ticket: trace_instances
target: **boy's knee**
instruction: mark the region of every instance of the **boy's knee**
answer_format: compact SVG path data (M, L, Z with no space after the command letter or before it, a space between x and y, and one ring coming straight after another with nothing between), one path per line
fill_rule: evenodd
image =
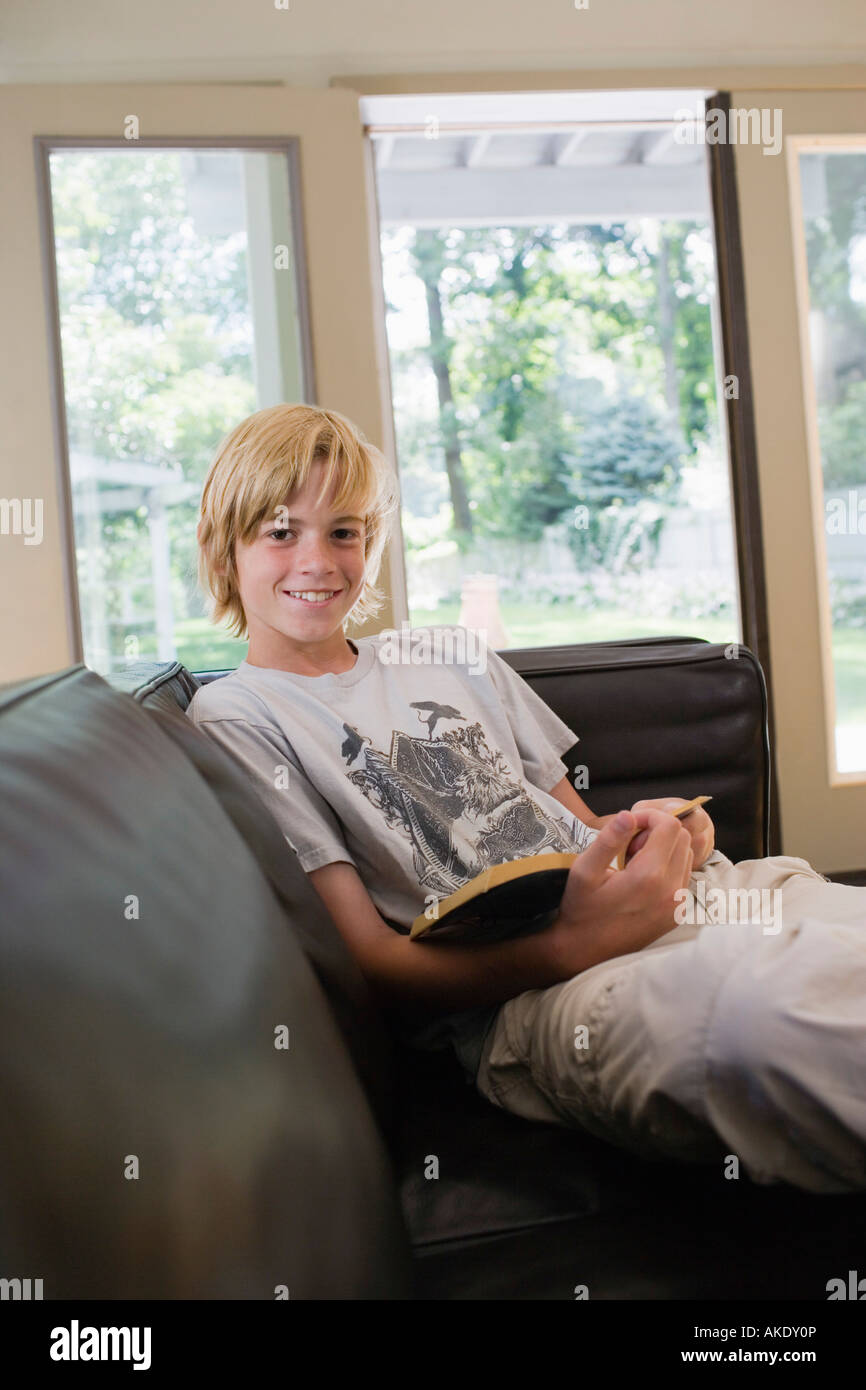
M792 1058L792 1000L784 972L760 968L759 962L746 957L721 983L716 999L708 1036L708 1064L728 1076L735 1074L757 1083L757 1078L762 1069L780 1068Z

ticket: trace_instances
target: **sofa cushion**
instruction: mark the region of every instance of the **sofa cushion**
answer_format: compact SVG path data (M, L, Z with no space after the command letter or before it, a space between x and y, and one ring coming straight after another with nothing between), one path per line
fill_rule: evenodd
M0 1073L6 1138L0 1156L0 1224L4 1269L44 1278L44 1298L273 1298L279 1285L295 1298L403 1298L412 1287L409 1252L387 1151L325 995L260 865L224 807L157 720L84 667L0 690L0 881L4 903L0 931ZM287 1029L288 1047L277 1047L279 1029Z
M105 679L115 689L131 695L140 703L154 709L185 711L201 681L178 662L158 663L150 661L130 661L112 671Z

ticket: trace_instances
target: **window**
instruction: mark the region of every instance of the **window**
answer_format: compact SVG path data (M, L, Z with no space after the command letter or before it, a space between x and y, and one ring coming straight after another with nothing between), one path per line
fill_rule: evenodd
M286 399L310 399L312 389L292 144L273 141L271 149L133 145L85 147L72 141L50 143L48 153L69 474L71 486L78 594L85 662L105 675L131 659L180 660L191 669L233 666L245 655L245 644L211 627L197 583L196 519L202 483L219 440L250 412Z
M660 92L364 99L362 109L374 147L396 441L401 478L410 622L458 622L484 629L494 647L534 646L682 632L716 641L739 639L740 625L723 396L737 384L722 381L706 145L695 142L680 112L701 110L702 93Z
M831 708L835 708L835 760L838 773L866 772L866 139L860 139L843 148L828 148L829 140L798 141L800 239L807 259L799 287L807 316L811 383L806 383L805 400L809 416L813 477L816 487L816 513L824 526L818 549L827 634L824 650Z

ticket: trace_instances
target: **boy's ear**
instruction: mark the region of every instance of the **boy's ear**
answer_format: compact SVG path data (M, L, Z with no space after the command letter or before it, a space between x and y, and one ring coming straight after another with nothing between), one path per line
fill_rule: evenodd
M199 520L196 529L196 540L198 545L202 546L202 532L204 524L204 520L203 518ZM215 566L214 571L216 574L222 576L225 572L223 566Z
M215 567L215 573L222 577L226 577L230 572L230 564L221 564Z

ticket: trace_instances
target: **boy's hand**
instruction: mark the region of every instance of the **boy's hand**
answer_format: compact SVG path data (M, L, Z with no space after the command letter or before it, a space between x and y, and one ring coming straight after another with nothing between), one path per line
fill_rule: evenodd
M714 851L714 826L710 816L701 806L695 808L679 822L689 832L695 869L701 867ZM633 813L650 809L658 809L669 813L685 803L685 798L669 797L650 800L639 800L630 808ZM646 843L647 831L636 836L626 855L627 862Z
M675 927L676 890L688 887L693 865L690 833L670 813L651 806L634 812L624 811L606 823L597 838L579 855L570 868L558 916L549 929L563 980L608 958L639 950ZM611 862L640 831L643 843L629 855L625 870L610 869Z

